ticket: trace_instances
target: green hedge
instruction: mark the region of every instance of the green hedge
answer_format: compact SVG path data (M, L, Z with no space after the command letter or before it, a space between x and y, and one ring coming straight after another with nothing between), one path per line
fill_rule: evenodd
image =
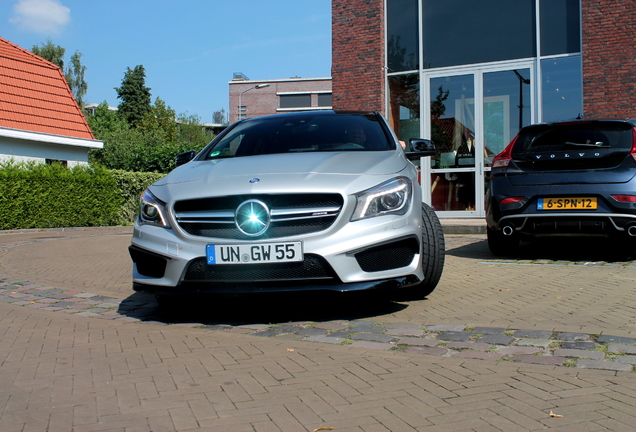
M123 200L119 215L121 224L129 224L134 222L139 208L139 199L144 190L153 183L164 177L166 174L158 173L134 172L119 170L110 170L111 173L121 193Z
M59 164L41 164L4 162L0 166L0 230L35 228L77 227L104 226L127 224L134 222L138 198L146 186L161 178L162 174L112 172L102 167L80 167L66 168Z

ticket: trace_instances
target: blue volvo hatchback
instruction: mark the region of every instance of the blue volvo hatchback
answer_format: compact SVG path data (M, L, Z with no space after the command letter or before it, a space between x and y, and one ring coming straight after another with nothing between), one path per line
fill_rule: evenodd
M486 210L488 245L494 255L514 255L521 239L548 236L595 236L614 237L623 245L634 251L636 244L636 120L613 120L578 120L533 125L523 128L503 152L493 158L489 189L486 195Z

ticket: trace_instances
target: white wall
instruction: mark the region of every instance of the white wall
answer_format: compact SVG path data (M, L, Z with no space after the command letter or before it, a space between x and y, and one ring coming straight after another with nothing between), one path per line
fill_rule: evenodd
M103 148L103 142L95 140L84 140L73 138L60 137L44 134L21 133L20 131L8 129L2 129L0 135L0 160L4 161L12 159L16 162L30 161L43 162L48 159L67 161L68 166L81 165L88 165L88 153L91 148ZM20 139L23 135L29 139Z

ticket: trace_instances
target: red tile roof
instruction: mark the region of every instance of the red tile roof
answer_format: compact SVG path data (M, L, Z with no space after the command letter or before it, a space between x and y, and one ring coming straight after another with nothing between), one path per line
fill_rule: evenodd
M0 127L87 139L95 139L83 115L76 102L60 68L52 63L0 37Z

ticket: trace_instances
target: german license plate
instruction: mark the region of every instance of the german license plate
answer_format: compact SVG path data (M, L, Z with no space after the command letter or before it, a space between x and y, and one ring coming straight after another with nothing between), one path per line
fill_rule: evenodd
M597 197L559 197L557 198L539 198L537 205L537 210L593 210L598 208Z
M227 245L207 245L206 251L207 257L207 262L209 265L220 264L247 264L270 263L299 262L303 261L302 242L285 242L283 243L261 243L249 244Z

